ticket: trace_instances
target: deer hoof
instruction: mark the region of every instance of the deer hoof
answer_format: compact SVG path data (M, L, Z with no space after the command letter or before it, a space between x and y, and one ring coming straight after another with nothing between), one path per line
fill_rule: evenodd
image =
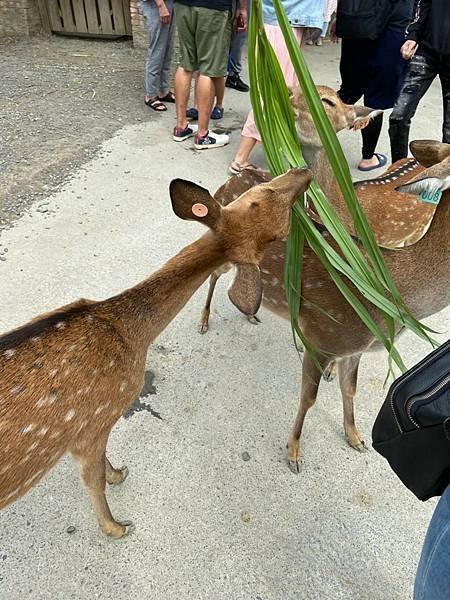
M302 468L301 461L299 460L288 460L288 466L291 472L297 475L301 472Z
M198 333L203 335L203 334L207 333L207 332L209 328L209 323L207 319L204 320L202 319L198 327Z
M257 325L261 323L261 321L256 315L252 315L247 317L248 322L254 325Z
M325 381L330 382L336 377L337 371L337 363L334 361L328 365L324 370L322 376Z
M356 442L351 440L347 437L347 442L349 446L361 453L366 453L369 449L363 440L357 440Z
M135 529L134 525L131 521L127 521L119 522L113 521L106 526L107 527L102 527L103 532L110 537L114 539L120 539L126 536L131 534Z

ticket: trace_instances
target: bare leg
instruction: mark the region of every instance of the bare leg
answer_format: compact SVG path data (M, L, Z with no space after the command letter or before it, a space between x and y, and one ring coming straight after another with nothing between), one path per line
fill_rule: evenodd
M367 448L356 427L354 417L354 397L356 393L357 379L358 369L361 355L357 355L342 359L338 364L339 379L343 402L344 424L345 437L349 445L361 452L367 449Z
M197 84L197 102L199 115L198 120L198 133L199 137L205 136L209 129L209 121L212 108L212 104L214 99L214 87L213 80L209 77L199 74Z
M215 105L221 108L223 107L223 103L225 91L225 79L224 77L222 78L214 78L213 80L215 92L216 100Z
M122 483L127 477L129 473L128 468L125 466L119 469L115 469L111 464L105 455L105 474L107 483L113 485L117 485Z
M302 375L300 401L299 408L293 426L289 435L287 449L288 447L288 458L289 468L296 474L300 472L300 460L299 441L305 417L308 410L312 407L316 400L319 385L322 374L309 354L305 351L302 368ZM329 362L329 358L319 356L318 360L323 367Z
M108 505L105 495L105 485L106 481L105 472L105 451L108 436L104 436L104 439L98 441L96 446L91 446L86 450L79 447L72 449L72 454L80 463L82 479L87 489L101 529L105 534L115 538L122 538L127 532L127 527L130 523L120 523L114 520Z
M187 126L186 111L189 97L191 80L193 72L184 70L182 67L178 67L177 71L176 71L174 87L176 102L177 127L183 129Z
M205 305L202 312L199 328L199 333L203 334L207 332L209 327L210 306L214 291L218 280L220 276L217 272L213 272L210 278L209 285L208 293Z
M241 135L239 147L234 159L239 165L244 166L249 165L249 158L250 154L257 142L257 140L253 138L244 136Z

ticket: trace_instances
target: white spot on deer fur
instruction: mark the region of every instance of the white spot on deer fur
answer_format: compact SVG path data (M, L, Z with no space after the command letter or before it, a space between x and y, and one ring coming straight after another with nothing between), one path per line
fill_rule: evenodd
M87 315L86 317L86 321L91 322L93 321L93 316L91 315Z
M40 336L35 336L31 338L31 342L36 343L40 340Z
M126 389L127 385L127 382L123 381L120 386L120 392L122 392Z
M261 273L263 273L267 275L271 274L270 273L267 269L261 268Z
M274 286L278 285L279 281L277 277L273 277L271 281L271 285Z
M75 415L75 411L74 409L70 409L66 414L64 420L67 422L71 420L72 420Z
M97 415L101 413L108 405L109 404L102 404L95 410L94 415Z
M37 433L36 435L39 437L43 437L47 433L49 428L47 427L42 427Z
M11 391L12 394L16 395L20 394L23 390L24 389L23 385L16 385Z
M57 399L57 394L55 391L51 391L48 397L48 404L50 405L54 403Z
M49 373L50 376L53 377L57 374L58 370L59 369L52 369Z
M116 360L114 359L112 359L109 364L110 367L113 367L116 362Z
M38 445L38 443L36 442L34 442L29 446L28 451L31 451L35 449Z
M16 352L15 349L9 349L4 352L5 359L6 358L11 358L15 353Z
M25 426L22 430L22 435L24 435L30 432L35 428L35 424L33 423L28 424L30 425Z
M266 285L267 284L267 280L263 278L261 278L261 281L263 285Z
M66 327L66 323L62 321L59 322L54 326L58 329L64 329Z
M72 344L68 349L69 352L71 352L75 350L77 346L75 345L77 344Z

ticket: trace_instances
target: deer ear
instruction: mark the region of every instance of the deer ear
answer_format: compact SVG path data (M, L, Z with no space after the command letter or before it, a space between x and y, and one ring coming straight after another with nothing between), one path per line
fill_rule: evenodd
M355 113L355 118L352 124L351 129L355 130L355 131L363 129L368 126L371 121L380 114L384 114L382 110L376 110L363 106L358 105L354 107Z
M212 198L208 190L190 181L179 179L174 179L170 184L170 196L174 213L180 218L186 220L194 220L203 223L209 227L215 229L221 217L222 208L218 202Z
M256 314L261 304L263 291L259 267L254 264L247 263L245 264L239 264L235 265L236 269L236 274L228 290L228 295L232 303L244 314L248 316L252 316Z
M410 149L415 159L422 165L426 167L430 167L443 161L446 157L450 156L450 144L448 144L432 140L416 140L410 143Z

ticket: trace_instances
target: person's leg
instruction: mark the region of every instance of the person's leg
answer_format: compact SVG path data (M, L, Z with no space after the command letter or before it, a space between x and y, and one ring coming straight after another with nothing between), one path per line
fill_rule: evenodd
M430 86L437 73L437 67L432 57L421 54L416 54L409 64L404 82L389 119L389 134L391 150L392 164L408 155L408 146L409 132L411 120L415 113L418 105L421 99Z
M198 75L196 88L197 96L198 118L198 134L200 138L208 134L209 127L209 121L215 92L214 87L213 78L200 74Z
M440 66L439 73L442 88L443 102L443 142L450 143L450 56L447 55L442 61Z
M145 83L146 91L145 102L147 103L153 100L157 100L158 93L160 85L160 73L164 55L168 26L161 24L158 9L153 2L142 2L141 9L144 16L149 36L149 42L145 73ZM159 103L159 108L155 106L155 110L166 110L163 104Z
M450 484L440 499L430 522L422 550L414 585L414 600L448 600L450 587Z
M358 165L363 168L375 166L379 166L379 158L375 155L375 151L380 135L383 122L383 114L380 114L371 121L368 126L361 131L363 141L362 154L363 159Z
M176 72L174 86L176 104L177 128L181 129L185 129L187 126L186 110L190 92L190 88L193 72L185 70L181 65Z
M215 106L221 108L223 107L223 103L225 91L225 79L226 78L223 77L219 78L214 78L213 80L215 92L215 96L216 100L215 102Z
M160 77L159 88L160 96L163 97L167 95L170 91L171 84L170 80L171 74L171 66L176 28L175 20L172 8L172 16L170 24L165 26L166 30L165 33L164 46L165 50L162 62Z
M241 135L239 147L234 159L234 162L238 164L240 168L244 168L249 165L249 158L251 153L257 142L256 138L248 137Z
M190 87L193 73L198 69L198 61L195 40L196 21L197 17L195 8L178 3L174 4L174 13L178 31L180 51L180 65L176 71L174 87L175 91L175 100L177 121L173 136L176 141L181 141L192 135L197 130L196 126L188 126L186 116L186 110L190 92Z
M196 41L198 57L199 73L197 88L198 120L198 132L195 139L195 148L204 149L223 146L228 143L229 139L227 135L214 133L209 131L209 121L215 94L215 81L219 87L219 94L221 82L216 80L224 79L227 72L227 55L229 47L231 34L231 14L227 11L205 8L197 8L198 19L196 35Z

